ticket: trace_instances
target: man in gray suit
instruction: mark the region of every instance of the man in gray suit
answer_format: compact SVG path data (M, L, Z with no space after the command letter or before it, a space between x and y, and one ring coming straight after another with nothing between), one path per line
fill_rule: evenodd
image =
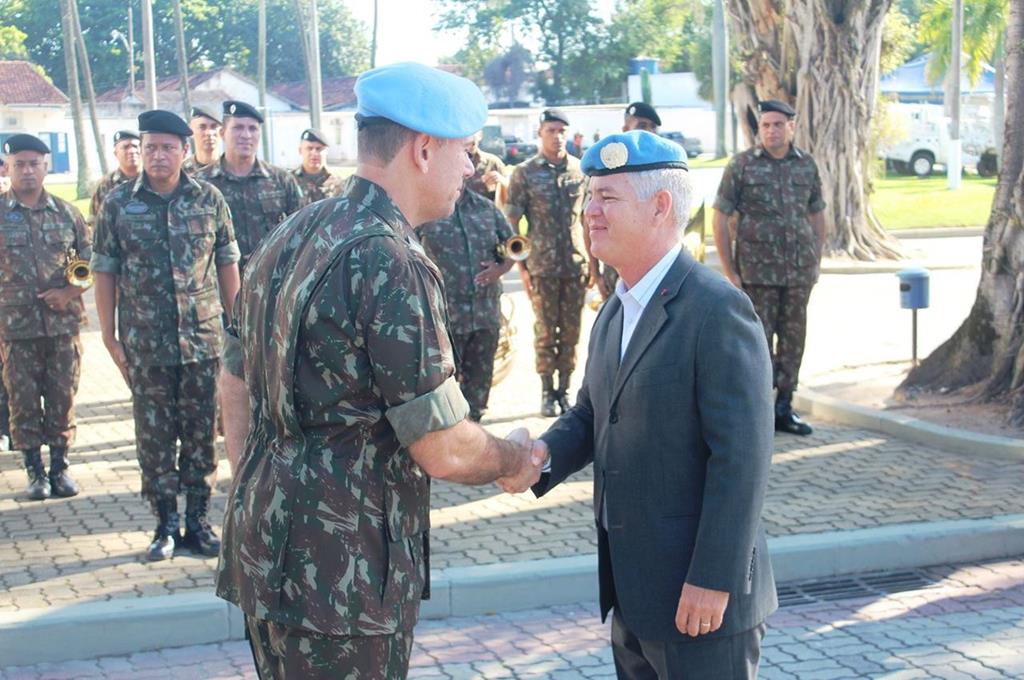
M598 530L602 618L613 608L612 645L619 678L728 680L756 677L766 617L778 607L761 515L773 445L771 364L763 330L747 296L716 273L695 262L679 245L680 228L686 224L691 192L683 149L644 130L608 136L587 150L581 166L590 177L592 194L586 213L594 254L621 274L616 293L601 310L592 331L584 381L575 405L534 444L549 451L549 470L532 489L539 497L588 463L594 463L594 507Z

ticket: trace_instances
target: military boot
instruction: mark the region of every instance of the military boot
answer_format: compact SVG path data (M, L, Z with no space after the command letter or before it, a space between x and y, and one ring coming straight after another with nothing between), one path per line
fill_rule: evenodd
M553 386L553 377L549 375L541 375L542 385L542 394L541 415L545 417L554 417L556 414L556 395Z
M23 459L29 482L25 492L29 500L43 500L50 497L50 486L47 479L45 470L42 459L39 447L23 451Z
M181 545L190 549L193 553L209 557L218 555L220 548L220 541L213 531L207 519L209 500L209 491L205 492L187 492L186 497L185 532Z
M569 389L571 373L564 373L559 371L559 387L555 394L556 402L562 414L567 413L571 406L567 396Z
M68 460L66 447L50 446L50 453L51 466L48 475L51 493L57 497L71 497L80 493L77 485L68 474Z
M786 392L780 391L777 396L775 407L775 431L780 432L785 432L796 435L805 436L811 434L813 430L807 423L803 422L797 413L792 410L792 392Z
M156 501L155 506L158 517L158 523L153 540L149 546L146 554L148 561L160 561L168 559L174 556L176 545L179 535L180 518L177 509L177 498L167 498Z

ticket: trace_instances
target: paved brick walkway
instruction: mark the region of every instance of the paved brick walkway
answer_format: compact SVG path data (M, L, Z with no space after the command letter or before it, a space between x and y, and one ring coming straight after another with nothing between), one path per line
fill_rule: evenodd
M760 676L764 680L808 680L881 678L906 680L927 678L1020 679L1024 672L1024 561L1003 562L923 570L938 583L926 588L886 596L817 603L784 608L770 619ZM614 678L607 627L599 622L596 606L589 604L506 614L422 622L417 629L410 679L457 680L476 678L548 678L552 680ZM0 680L230 680L256 680L246 642L231 642L56 664L0 669Z
M34 502L19 500L26 481L17 455L0 454L0 612L90 600L161 595L211 587L214 561L185 556L150 565L139 558L149 541L155 521L141 499L128 392L94 330L84 335L85 359L79 402L79 435L73 455L73 473L85 491L75 499ZM769 533L775 536L941 519L974 518L1024 512L1024 464L978 460L916 446L874 433L816 423L818 431L807 439L779 436L765 516ZM432 565L436 568L593 553L596 549L590 505L591 481L587 471L541 500L503 495L494 487L466 487L436 482L433 494ZM491 412L485 422L498 435L523 424L537 434L547 422L535 415L540 387L531 367L531 315L522 293L516 293L517 355L514 373L493 392ZM229 470L223 462L212 516L222 515Z

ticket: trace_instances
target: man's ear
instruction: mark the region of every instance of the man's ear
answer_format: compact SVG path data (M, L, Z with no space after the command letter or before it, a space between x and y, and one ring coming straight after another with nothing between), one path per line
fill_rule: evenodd
M666 190L661 190L656 193L654 197L655 218L659 220L670 219L673 211L673 198L671 193Z
M409 151L414 166L424 174L428 171L430 162L432 160L434 151L434 138L429 135L421 133L416 133L413 137L412 141L409 146Z

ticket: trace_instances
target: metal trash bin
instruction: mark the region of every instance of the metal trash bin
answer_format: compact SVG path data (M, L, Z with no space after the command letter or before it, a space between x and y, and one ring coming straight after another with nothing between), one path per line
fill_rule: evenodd
M921 309L929 307L929 287L930 275L927 269L914 267L901 270L897 275L899 279L900 300L901 308L908 309Z

